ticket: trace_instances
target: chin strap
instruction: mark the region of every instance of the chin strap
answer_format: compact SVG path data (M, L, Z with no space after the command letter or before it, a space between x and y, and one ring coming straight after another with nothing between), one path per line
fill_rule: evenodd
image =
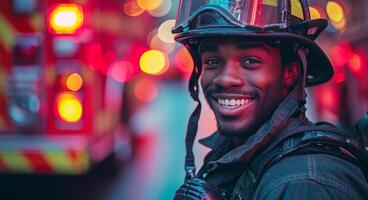
M195 140L198 127L198 123L201 111L201 104L199 100L197 106L191 115L189 121L187 129L186 138L186 152L185 165L186 179L191 179L196 177L196 173L195 160L193 150L193 145Z
M201 103L199 99L199 86L198 82L201 71L200 63L199 59L195 59L196 63L197 63L191 75L189 82L189 89L191 97L197 102L197 105L190 117L189 120L187 128L185 144L186 148L185 169L186 175L186 179L191 179L196 177L196 172L195 159L193 151L193 147L197 132L198 128L198 122L200 117L201 109Z
M304 112L306 111L305 105L306 103L306 99L307 95L305 89L307 77L307 60L306 56L307 52L307 49L304 48L299 46L300 47L297 47L296 51L299 57L299 63L301 67L299 69L299 75L297 84L298 94L298 101L299 107L303 113Z

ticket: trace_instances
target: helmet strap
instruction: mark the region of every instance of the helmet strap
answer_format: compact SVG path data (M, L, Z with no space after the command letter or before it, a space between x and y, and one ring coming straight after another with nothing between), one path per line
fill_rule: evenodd
M186 152L185 165L186 179L196 178L196 172L195 159L193 151L193 147L197 132L198 128L198 122L200 117L201 109L201 103L199 99L199 86L198 82L201 71L200 62L198 57L194 56L193 57L195 60L195 66L192 72L189 82L189 89L191 96L197 103L197 105L190 117L189 120L187 128L185 146L186 144Z
M303 112L307 111L306 110L305 106L306 102L306 99L307 95L305 89L306 85L307 73L307 57L306 59L307 50L304 48L300 46L299 45L296 49L299 59L299 63L300 67L299 68L299 76L297 84L298 95L298 99L299 109Z

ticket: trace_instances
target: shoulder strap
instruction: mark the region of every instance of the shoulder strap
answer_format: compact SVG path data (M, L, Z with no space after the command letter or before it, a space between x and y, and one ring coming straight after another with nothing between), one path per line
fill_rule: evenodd
M235 195L241 196L241 199L251 199L252 196L263 174L273 165L278 162L283 158L290 155L303 154L323 153L336 156L353 163L360 167L368 181L368 152L361 147L358 142L350 138L347 134L333 127L324 125L322 126L317 126L307 127L286 133L282 136L273 141L263 153L259 154L257 158L252 163L248 169L246 169L239 179L233 191L233 200ZM242 193L247 190L247 194Z

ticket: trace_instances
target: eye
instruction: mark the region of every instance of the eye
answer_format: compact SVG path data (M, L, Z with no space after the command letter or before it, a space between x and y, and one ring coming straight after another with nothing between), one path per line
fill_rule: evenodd
M215 57L209 57L211 58L206 58L204 61L204 68L209 69L218 68L216 67L221 67L221 66L223 63L222 59Z
M243 67L253 69L259 67L262 62L258 59L254 58L246 58L242 60L241 63L241 64Z

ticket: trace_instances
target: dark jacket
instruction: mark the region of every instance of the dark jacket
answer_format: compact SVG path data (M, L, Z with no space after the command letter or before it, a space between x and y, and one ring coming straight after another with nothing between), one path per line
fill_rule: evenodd
M319 153L290 156L283 159L273 165L263 174L257 187L251 198L259 200L268 199L335 199L368 199L368 185L364 175L358 166L341 158L335 156ZM271 119L264 124L256 133L248 138L244 143L239 146L234 146L230 139L223 137L217 132L211 136L200 141L204 145L212 149L210 153L206 156L203 167L200 170L198 175L210 183L222 189L222 192L226 195L228 199L249 199L245 196L250 193L251 189L244 183L244 186L238 182L248 167L258 154L265 150L272 140L291 130L298 129L299 127L314 126L308 120L303 113L297 112L296 93L288 96L274 113ZM254 179L253 174L244 174L250 179Z

